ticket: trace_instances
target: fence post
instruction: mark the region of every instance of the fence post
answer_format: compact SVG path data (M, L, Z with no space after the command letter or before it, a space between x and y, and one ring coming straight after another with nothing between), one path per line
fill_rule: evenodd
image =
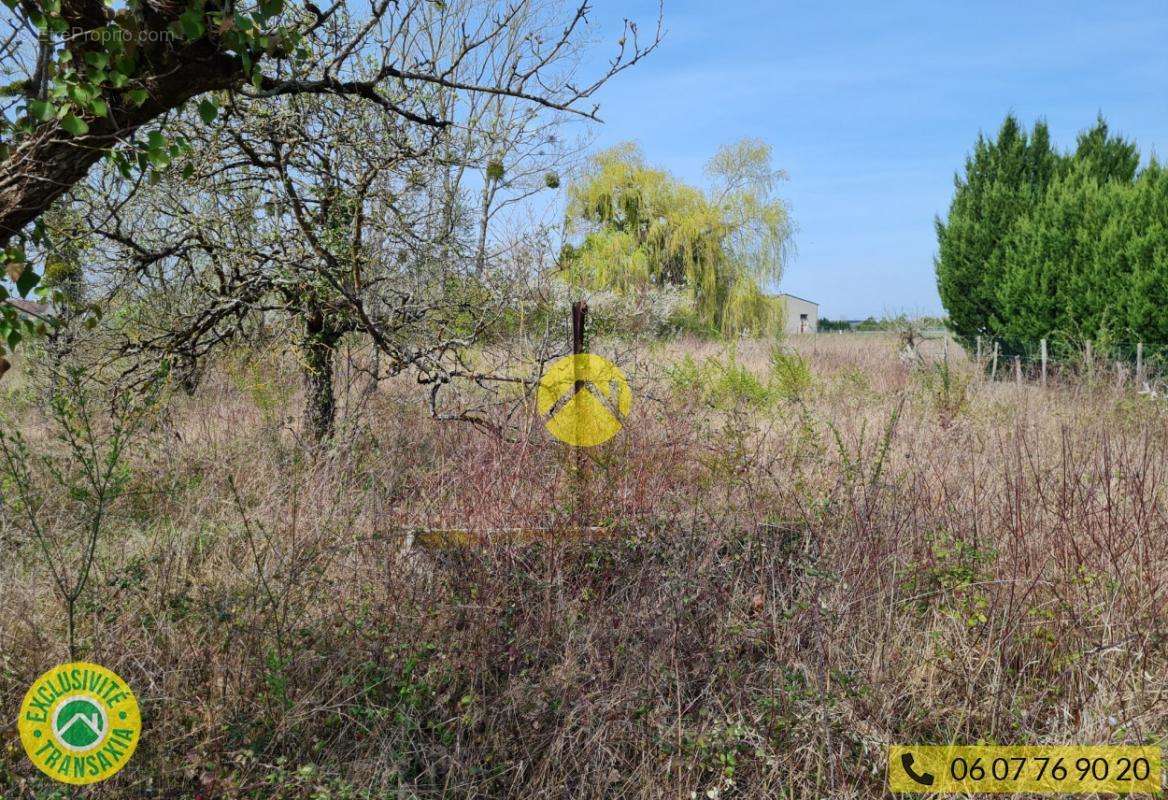
M1047 361L1048 357L1047 346L1047 341L1044 337L1040 342L1041 364L1041 385L1045 388L1047 384Z
M1142 389L1144 382L1143 346L1143 341L1137 343L1136 360L1136 375L1137 389Z
M949 333L947 330L944 335L943 344L943 361L947 367L948 364L949 335Z
M993 351L991 373L991 381L996 380L996 372L998 360L999 347L999 343L995 340Z
M1022 382L1021 367L1021 357L1018 355L1014 355L1014 368L1016 384L1020 386Z
M1087 341L1086 344L1085 350L1086 370L1089 378L1093 378L1094 372L1093 345L1091 341Z
M976 361L980 369L982 358L982 346L981 337L980 335L976 337Z
M577 483L577 504L576 515L581 534L586 526L590 524L590 478L587 459L583 447L575 446L576 477ZM572 318L572 351L574 356L585 353L585 328L588 306L586 301L581 300L573 303L571 308ZM574 366L575 381L574 392L579 393L584 385L577 362ZM577 425L580 421L577 416Z

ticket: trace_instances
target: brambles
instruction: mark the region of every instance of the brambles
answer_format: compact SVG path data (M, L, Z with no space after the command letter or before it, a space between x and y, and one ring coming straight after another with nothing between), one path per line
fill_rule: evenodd
M165 446L131 451L118 532L97 548L94 591L79 604L80 630L93 618L120 648L110 664L149 685L150 730L134 760L107 792L112 799L200 794L227 800L476 796L626 796L819 797L877 795L884 777L873 769L888 741L950 741L975 735L998 741L1141 740L1168 724L1160 694L1168 674L1162 562L1168 450L1163 400L1068 379L1057 390L988 382L969 383L961 423L946 426L890 334L792 341L779 359L814 383L795 403L776 395L771 342L741 341L731 353L703 341L638 346L622 363L641 400L592 470L591 514L616 534L596 541L550 536L530 544L500 543L506 529L569 527L574 465L535 437L510 440L433 422L408 379L390 380L339 421L355 430L343 449L303 454L287 430L267 423L293 415L298 405L285 354L260 354L243 366L217 358L195 395L168 406ZM36 631L59 617L36 548L2 515L0 568L0 704L16 704L44 646ZM436 528L491 532L496 544L443 550L405 546L412 532ZM24 760L0 752L0 795L19 797L23 780L42 790ZM42 440L46 424L22 398L18 417L29 442ZM725 382L713 408L696 397L708 380ZM954 373L969 367L954 347L949 359Z

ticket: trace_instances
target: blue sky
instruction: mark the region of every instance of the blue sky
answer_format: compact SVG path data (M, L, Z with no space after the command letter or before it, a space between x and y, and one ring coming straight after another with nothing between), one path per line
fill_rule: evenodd
M797 224L796 250L780 288L821 303L822 316L856 318L889 313L941 313L932 264L935 251L934 216L947 210L953 178L980 131L994 132L1011 110L1027 124L1045 117L1057 145L1064 148L1102 112L1114 130L1137 141L1143 153L1168 157L1168 2L988 2L844 3L665 0L666 41L657 53L604 88L598 97L605 124L594 128L597 147L632 139L640 142L650 162L700 184L703 164L721 144L751 135L773 145L776 165L791 175L781 189ZM657 14L654 0L598 0L591 20L598 37L596 56L606 55L625 15L650 28Z

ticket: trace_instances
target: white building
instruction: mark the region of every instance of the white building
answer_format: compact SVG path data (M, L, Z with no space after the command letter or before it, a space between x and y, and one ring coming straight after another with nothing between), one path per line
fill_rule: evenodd
M782 302L784 317L784 331L791 334L806 333L816 333L818 323L818 304L786 293L782 293L776 296Z

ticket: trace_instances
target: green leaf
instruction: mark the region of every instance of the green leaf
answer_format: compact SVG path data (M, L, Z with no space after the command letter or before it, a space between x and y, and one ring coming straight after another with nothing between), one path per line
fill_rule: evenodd
M109 65L109 57L107 53L99 51L89 51L85 53L85 59L86 63L95 68L103 68Z
M149 132L147 136L148 142L148 147L152 150L164 150L167 145L167 141L164 135L160 131L154 130Z
M122 177L127 179L131 177L131 166L128 158L124 152L119 151L115 151L112 158L115 165Z
M189 39L197 39L202 36L205 29L202 19L202 15L198 10L191 8L184 12L179 18L179 22L183 32Z
M188 163L184 165L182 171L182 175L184 179L189 179L193 176L194 172L194 167L192 163Z
M18 291L22 297L26 297L39 283L40 277L31 267L26 266L17 278L15 282Z
M198 103L198 112L205 124L212 124L217 117L219 112L217 104L207 98Z
M103 100L99 98L93 100L90 104L90 110L95 116L104 117L108 115L108 104Z
M110 85L114 88L120 88L126 84L128 80L127 75L119 71L110 71L108 78Z
M71 134L75 136L82 136L88 133L89 129L88 125L81 119L72 113L68 113L61 121L62 127Z
M41 100L31 100L28 105L29 114L34 118L42 122L51 118L56 110L51 103Z
M135 88L126 93L127 98L136 106L140 106L148 99L149 95L145 89L141 88Z
M85 105L91 99L92 95L87 86L75 83L68 86L68 96L78 105Z

